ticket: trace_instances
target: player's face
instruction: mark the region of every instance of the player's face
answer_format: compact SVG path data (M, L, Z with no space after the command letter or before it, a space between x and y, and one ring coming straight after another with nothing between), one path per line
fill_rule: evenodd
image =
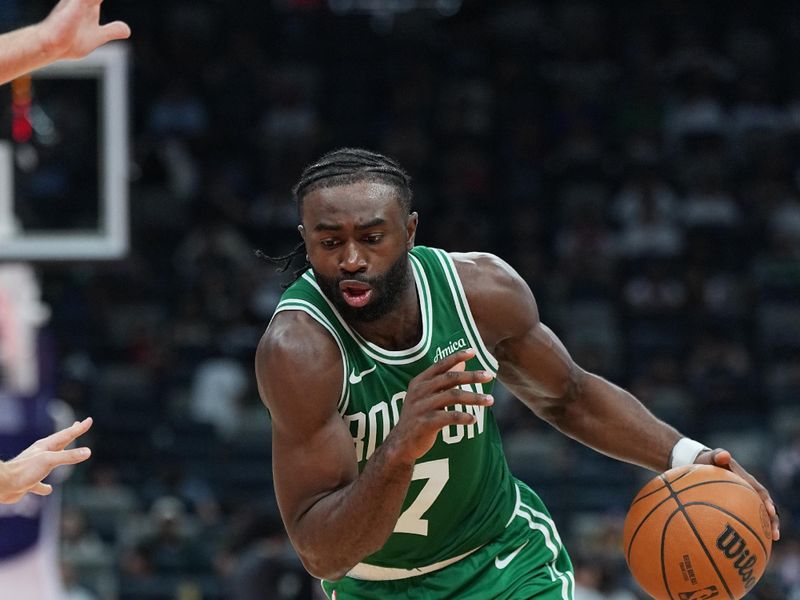
M404 296L403 292L411 282L411 271L407 252L412 248L417 219L415 212L409 215L403 210L395 188L386 184L366 181L314 190L304 197L300 230L303 237L310 262L321 289L347 321L369 322L377 320L392 311Z

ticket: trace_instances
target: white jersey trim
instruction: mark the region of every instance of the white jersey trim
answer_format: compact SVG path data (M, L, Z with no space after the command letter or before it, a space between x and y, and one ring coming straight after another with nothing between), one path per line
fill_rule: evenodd
M452 293L455 307L463 328L468 338L469 343L478 351L477 356L485 369L496 374L500 364L485 345L473 316L461 281L451 256L444 251L438 249L433 251L441 263Z
M554 557L547 565L552 581L560 580L562 588L562 600L572 600L574 593L574 575L570 572L561 572L556 567L556 563L563 548L563 544L553 521L548 515L527 505L522 502L519 483L515 483L516 493L515 509L506 527L510 525L514 518L519 517L524 519L528 524L531 530L537 531L542 534L545 545Z
M320 296L327 304L343 328L369 357L376 361L384 364L397 365L410 364L424 357L428 352L432 342L433 332L431 291L424 269L418 259L414 255L408 254L412 264L412 270L418 294L422 319L422 334L419 342L410 348L396 351L386 349L366 340L349 326L332 303L322 291L310 270L305 272L303 276L314 288Z
M422 575L440 570L461 560L479 550L482 545L467 552L452 558L429 565L410 569L405 569L375 566L364 563L359 563L345 575L355 579L371 581L385 581L405 579Z
M279 312L292 311L296 311L303 312L307 314L325 328L331 335L340 351L342 358L343 378L341 391L339 400L337 404L337 409L340 415L345 413L349 400L349 389L347 384L348 372L347 356L342 342L338 333L319 309L311 303L302 299L292 298L280 302L270 322L270 324Z

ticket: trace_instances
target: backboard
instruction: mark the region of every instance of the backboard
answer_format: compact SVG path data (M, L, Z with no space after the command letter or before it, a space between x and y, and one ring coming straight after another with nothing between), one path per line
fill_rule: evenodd
M100 47L84 59L61 61L32 73L31 84L33 101L30 106L31 138L27 140L14 139L8 122L0 124L0 260L32 261L43 260L92 260L120 258L128 249L128 48L124 41ZM11 86L6 86L0 101L11 106ZM13 114L0 106L0 116Z

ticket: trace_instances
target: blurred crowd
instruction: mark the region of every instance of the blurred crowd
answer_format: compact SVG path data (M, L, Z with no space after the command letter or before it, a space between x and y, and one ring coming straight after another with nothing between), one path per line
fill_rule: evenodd
M157 4L116 0L103 4L110 18L123 18L132 25L132 248L127 259L105 263L46 264L40 270L60 359L59 397L96 421L90 440L95 455L65 485L62 566L72 600L311 598L317 586L304 575L284 536L271 488L269 419L259 401L252 370L254 349L288 278L254 256L255 249L279 255L297 243L297 215L289 192L303 167L324 151L347 144L374 148L397 158L414 177L415 207L421 214L417 242L453 250L495 251L524 275L536 295L542 319L561 336L579 364L630 389L655 413L705 444L725 447L770 488L781 509L784 539L775 546L769 572L749 598L800 600L800 95L800 15L791 2L770 3L771 10L730 2L465 1L458 14L445 18L429 10L408 11L379 26L369 14L333 15L323 2L165 0ZM552 510L576 564L577 600L642 598L624 566L620 527L630 500L651 474L601 457L547 428L508 396L496 404L512 471L532 485ZM48 2L20 4L20 13L44 15Z

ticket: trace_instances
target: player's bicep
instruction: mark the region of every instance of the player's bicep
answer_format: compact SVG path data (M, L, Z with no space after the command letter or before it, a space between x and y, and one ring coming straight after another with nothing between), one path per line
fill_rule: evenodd
M277 499L285 523L290 534L302 517L318 500L354 480L358 474L353 441L347 428L337 411L343 383L342 359L338 347L328 335L302 315L292 314L274 321L260 343L256 358L256 369L260 394L272 417L273 475Z
M461 276L471 283L469 295L470 306L484 338L489 344L500 365L498 377L513 393L538 413L547 408L556 408L573 398L581 371L575 364L563 344L551 330L540 322L538 308L532 292L522 277L506 263L496 257L485 255L465 256L461 260Z

